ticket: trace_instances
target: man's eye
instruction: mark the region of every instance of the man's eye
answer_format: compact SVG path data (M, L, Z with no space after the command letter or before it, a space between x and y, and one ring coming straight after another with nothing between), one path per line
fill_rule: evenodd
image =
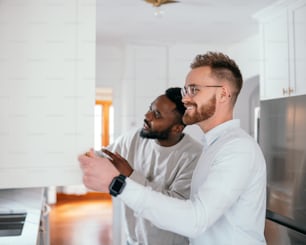
M194 94L198 92L200 90L196 87L191 87L192 94Z
M154 116L154 118L158 119L162 117L161 116L160 112L159 112L155 110L154 111L151 105L149 108L149 112L152 112Z
M154 117L157 119L161 117L160 113L156 111L154 111Z

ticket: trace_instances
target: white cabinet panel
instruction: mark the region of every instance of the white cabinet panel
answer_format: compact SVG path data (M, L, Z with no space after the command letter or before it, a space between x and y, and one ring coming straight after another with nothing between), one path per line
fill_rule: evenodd
M0 144L0 188L9 188L58 185L78 184L82 183L77 157L82 152L93 146L94 136L94 126L95 78L95 6L94 2L72 0L64 1L59 4L49 4L48 0L36 1L26 0L22 2L11 0L3 0L0 6Z
M285 10L272 17L264 23L263 27L263 31L264 67L264 73L262 77L261 82L265 84L261 92L261 98L273 98L283 96L283 89L288 87L289 77L289 47L287 31L288 27L287 20L287 11Z
M300 6L295 7L292 11L293 26L293 30L294 40L293 39L294 47L294 75L295 85L297 94L306 94L306 2Z
M262 55L261 82L260 80L261 91L260 95L261 99L268 99L296 95L306 94L306 7L306 1L302 0L288 1L280 1L258 13L257 17L261 25Z

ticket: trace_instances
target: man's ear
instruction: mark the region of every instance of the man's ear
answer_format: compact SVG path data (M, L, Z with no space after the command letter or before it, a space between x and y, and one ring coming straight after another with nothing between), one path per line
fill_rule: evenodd
M222 102L226 101L231 98L231 89L230 91L229 87L225 86L222 86L218 95L220 99L221 103Z
M181 124L175 124L174 126L173 124L172 130L176 133L180 133L184 130L185 126Z

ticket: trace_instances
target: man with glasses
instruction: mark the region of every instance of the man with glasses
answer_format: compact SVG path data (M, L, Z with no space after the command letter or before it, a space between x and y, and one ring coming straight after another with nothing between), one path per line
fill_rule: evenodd
M123 164L115 165L122 175L126 176L143 185L169 196L181 199L189 199L191 177L195 166L202 151L202 145L183 132L185 125L182 120L186 108L184 106L182 102L181 89L176 87L166 89L165 93L159 96L151 103L147 112L145 113L143 127L139 129L132 130L117 138L115 142L108 146L104 151L106 153L116 152L124 157ZM127 244L133 245L140 244L144 245L161 244L174 245L179 244L181 245L188 244L188 238L178 234L160 229L155 226L150 222L135 214L133 210L124 205L124 220L127 237ZM96 152L101 155L104 153Z
M266 202L266 166L262 152L255 140L240 128L239 120L233 118L234 107L243 83L241 72L235 62L226 55L216 52L209 52L203 55L197 55L191 66L191 70L187 75L184 88L181 90L186 110L182 120L187 125L196 124L203 130L203 152L194 171L192 178L190 200L181 200L171 198L136 183L129 178L125 178L121 185L117 186L119 199L132 209L136 211L137 215L149 220L160 228L190 237L190 243L196 245L262 245L266 244L264 233ZM89 187L99 191L112 191L117 181L118 172L112 163L116 165L123 161L120 157L110 153L113 161L89 158L83 155L78 157L84 174L84 183ZM91 163L95 167L90 167Z

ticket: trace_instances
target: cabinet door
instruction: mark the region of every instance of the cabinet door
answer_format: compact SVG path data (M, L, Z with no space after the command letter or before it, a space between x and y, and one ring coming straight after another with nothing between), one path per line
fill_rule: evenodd
M288 87L289 75L289 54L288 31L287 14L287 10L283 10L267 20L262 24L263 44L263 61L264 65L263 70L263 76L261 79L261 99L265 99L281 97L286 96L286 90Z
M292 39L293 47L293 52L292 50L294 60L292 68L293 68L293 73L292 71L293 76L291 76L291 80L295 82L294 86L295 88L295 94L306 94L306 0L304 3L294 7L291 12L292 14L292 24L293 28L292 31L293 41Z
M14 4L9 0L2 0L0 4L0 144L0 188L14 188L40 186L59 186L82 183L81 173L77 159L77 155L93 146L94 137L93 130L94 121L95 57L95 4L86 4L79 0L65 1L61 4L51 4L47 1L25 1L21 4Z

